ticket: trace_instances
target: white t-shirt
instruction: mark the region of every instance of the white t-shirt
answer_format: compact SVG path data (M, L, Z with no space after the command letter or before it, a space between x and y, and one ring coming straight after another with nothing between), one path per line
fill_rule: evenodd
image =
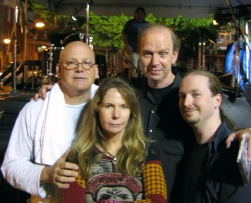
M35 101L31 101L25 105L19 114L14 125L7 149L5 155L3 163L1 167L2 172L5 179L14 187L27 192L31 194L39 196L44 198L48 193L50 194L49 190L54 187L49 184L40 184L40 174L45 165L34 163L34 157L36 156L34 153L34 140L36 128L36 124L44 101L40 99L41 100ZM64 116L67 118L64 123L66 132L67 137L61 138L67 143L65 151L70 147L72 142L75 137L75 127L79 116L83 108L86 103L76 105L69 105L65 104L66 113ZM54 200L50 201L51 198L43 199L37 198L31 198L31 203L40 202L58 202ZM91 98L93 97L98 87L97 85L92 85L91 94Z

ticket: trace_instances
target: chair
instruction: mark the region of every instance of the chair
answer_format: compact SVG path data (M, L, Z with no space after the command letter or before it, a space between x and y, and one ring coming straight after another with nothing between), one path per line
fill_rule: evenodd
M231 97L228 95L224 95L223 98L222 106L221 106L223 110L225 115L235 124L237 128L241 129L242 128L251 127L251 107L247 101L243 98L239 98L235 97L236 98Z

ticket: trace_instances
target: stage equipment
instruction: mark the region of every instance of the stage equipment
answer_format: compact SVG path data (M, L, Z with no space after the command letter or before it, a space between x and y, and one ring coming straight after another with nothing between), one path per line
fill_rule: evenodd
M14 46L13 63L13 74L12 72L13 78L12 76L13 80L12 89L11 93L19 93L19 90L16 89L16 73L17 57L17 31L18 15L19 10L18 3L16 0L15 10L14 14L15 20L13 27L14 42Z
M228 44L228 49L226 55L225 72L227 73L231 73L232 75L232 81L231 86L234 87L239 87L243 90L245 90L245 86L251 82L250 73L251 60L250 59L250 51L251 43L249 42L250 26L249 26L251 22L249 21L250 17L250 14L246 7L242 6L234 8L232 6L229 0L226 0L233 18L232 21L236 31L235 36L235 40L237 40L229 45ZM241 30L240 22L241 18L245 23L245 25L244 32L242 28ZM236 14L234 14L234 9L236 10Z
M9 48L11 41L9 38L5 38L3 41L5 45L4 50L4 54L3 65L5 66L7 63L7 58L9 50Z
M30 72L31 70L31 75L30 77L28 73L28 79L22 90L22 91L26 89L31 89L33 91L38 89L41 85L40 76L39 78L39 73L41 69L41 61L33 60L26 60L23 65L28 69L26 72ZM36 83L36 87L35 89L35 85Z
M105 55L97 54L95 56L95 62L98 66L99 72L99 78L96 80L98 80L97 83L101 82L99 81L105 78L107 78L107 64Z
M247 78L249 83L251 83L251 77L250 79L251 71L251 61L250 54L251 50L250 52L251 46L250 48L251 42L250 44L249 38L250 24L251 22L248 22L248 20L245 24L245 32L243 33L244 37L245 47L246 56L244 60L245 60L245 64L246 68L245 73L246 71L246 78Z
M138 75L138 77L144 77L144 72L141 70L140 70L136 67L134 65L130 60L128 57L128 54L126 54L125 50L123 54L121 51L118 51L119 55L120 54L124 61L121 63L125 62L123 63L128 64L132 67L129 68L132 68L136 70L136 75Z
M79 29L84 23L85 21L85 31L84 33L80 31L76 31L72 33L71 33L65 37L61 44L63 45L61 46L66 46L66 44L70 43L70 42L79 40L84 42L90 46L93 50L92 40L93 42L93 36L92 38L89 34L89 6L90 8L89 0L87 0L86 3L86 17L78 16L71 16L71 19L76 22L77 22L78 26ZM93 4L93 1L91 1L91 4Z
M86 3L86 21L85 36L85 41L89 46L89 0L87 0Z
M200 37L200 39L198 45L198 69L200 69L204 70L205 68L205 47L206 43L205 40Z
M21 29L21 33L23 34L25 33L26 35L26 31L23 26L22 17L23 13L24 15L23 2L22 0L15 0L14 13L14 20L13 27L12 31L11 36L13 40L14 49L13 52L13 60L12 85L12 91L9 93L13 94L20 93L20 92L16 87L17 73L16 68L17 70L17 43L18 45L17 38L17 25L20 24ZM26 18L24 24L27 25ZM26 43L24 48L25 50L26 52ZM24 2L26 3L27 0Z
M64 47L54 47L54 44L51 44L48 50L46 50L45 55L46 53L45 59L41 60L43 61L42 70L42 71L44 74L46 69L46 74L44 78L43 79L43 84L54 84L57 80L56 70L56 66L58 62L60 53L63 48ZM44 54L43 50L42 53Z
M73 28L71 29L76 31L78 30L84 25L86 21L86 17L82 16L71 16L70 20L68 22L68 27L69 27Z
M43 49L39 51L39 59L41 62L41 71L43 76L47 76L50 71L49 68L50 59L51 60L52 66L52 68L51 73L56 74L56 66L59 61L59 57L60 53L63 49L65 47L56 47L52 46L49 48Z
M81 32L75 32L71 33L64 38L61 43L62 45L62 47L64 47L69 43L75 41L83 41L84 43L85 39L85 35Z
M244 91L246 84L250 84L251 80L250 75L250 70L251 60L249 55L250 51L251 43L248 44L242 40L238 40L233 43L230 44L228 50L226 54L225 63L225 72L227 73L231 73L232 75L232 81L231 86L233 87L240 86Z

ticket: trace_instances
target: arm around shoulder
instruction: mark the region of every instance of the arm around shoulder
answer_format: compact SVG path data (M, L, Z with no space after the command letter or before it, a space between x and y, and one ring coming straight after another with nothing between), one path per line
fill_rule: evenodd
M251 128L245 128L234 132L229 135L226 141L226 147L229 148L231 144L234 140L241 140L242 135L245 134L247 135L248 143L248 160L251 161Z

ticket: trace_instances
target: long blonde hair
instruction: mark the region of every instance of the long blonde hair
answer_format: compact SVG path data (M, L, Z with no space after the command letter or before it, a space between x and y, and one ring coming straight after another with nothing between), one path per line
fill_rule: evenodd
M82 176L87 179L89 178L92 165L96 160L105 156L107 152L106 145L106 140L103 134L103 130L100 124L98 111L101 103L108 90L115 87L120 93L125 102L128 106L131 114L122 140L122 148L117 153L116 170L124 175L135 176L142 172L145 161L147 147L149 140L144 136L140 111L138 105L138 101L135 93L133 87L123 80L118 78L109 78L102 81L94 97L86 106L83 111L76 129L77 135L68 157L69 161L75 162L79 165ZM102 155L97 157L93 157L94 149L96 144L102 147L103 151Z

